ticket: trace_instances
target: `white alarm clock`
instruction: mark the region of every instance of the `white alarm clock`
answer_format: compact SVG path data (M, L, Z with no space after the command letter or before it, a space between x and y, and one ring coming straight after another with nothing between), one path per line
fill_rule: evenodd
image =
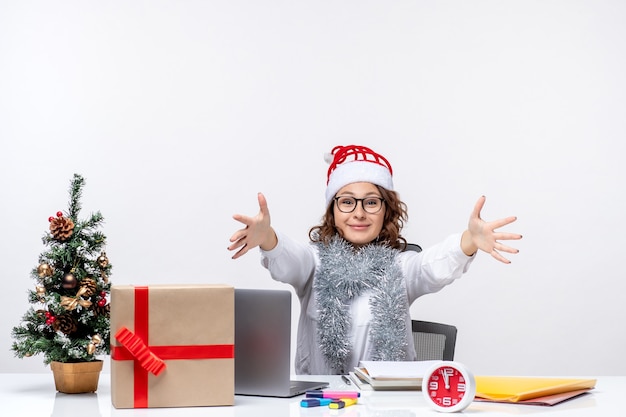
M422 383L422 392L426 401L430 407L440 412L458 412L464 410L474 399L476 392L476 385L474 377L470 370L462 364L454 361L443 361L435 363L425 372Z

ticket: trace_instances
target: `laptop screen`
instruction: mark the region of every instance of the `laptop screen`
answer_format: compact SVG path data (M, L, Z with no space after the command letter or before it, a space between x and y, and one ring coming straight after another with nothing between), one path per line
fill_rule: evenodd
M290 381L291 347L291 292L286 290L258 289L241 289L235 288L235 394L247 395L287 397L303 393L308 389L314 389L329 385L325 382L313 381Z
M239 394L268 395L288 389L290 376L291 312L291 292L284 290L252 289L235 289L235 392Z

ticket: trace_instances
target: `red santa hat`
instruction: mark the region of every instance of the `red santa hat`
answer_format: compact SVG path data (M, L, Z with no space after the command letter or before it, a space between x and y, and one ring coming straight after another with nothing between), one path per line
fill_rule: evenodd
M367 147L355 145L349 145L347 146L337 146L333 148L330 154L326 154L325 159L330 164L327 175L326 204L328 206L339 190L346 185L357 182L369 182L380 186L388 190L393 190L392 167L386 158Z

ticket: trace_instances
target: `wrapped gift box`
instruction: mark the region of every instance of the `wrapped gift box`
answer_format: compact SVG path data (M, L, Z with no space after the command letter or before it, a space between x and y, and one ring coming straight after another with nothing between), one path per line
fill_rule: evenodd
M157 285L144 287L125 285L115 285L111 289L111 396L114 407L121 408L184 407L199 406L221 406L234 404L234 288L226 285Z

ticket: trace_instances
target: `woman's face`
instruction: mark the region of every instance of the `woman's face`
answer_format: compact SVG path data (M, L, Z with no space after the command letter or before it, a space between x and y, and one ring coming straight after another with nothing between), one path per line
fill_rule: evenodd
M386 207L385 204L376 198L382 198L377 186L371 183L363 182L359 182L346 185L338 191L335 197L352 197L360 201L357 201L353 211L349 213L342 212L338 207L340 203L335 199L333 211L335 226L341 233L344 238L353 244L359 246L370 243L378 237L382 229ZM382 208L376 213L369 213L364 209L364 205L368 207L368 202L359 199L375 198L369 202L370 207L376 204L382 204ZM344 211L351 207L348 205L342 205Z

